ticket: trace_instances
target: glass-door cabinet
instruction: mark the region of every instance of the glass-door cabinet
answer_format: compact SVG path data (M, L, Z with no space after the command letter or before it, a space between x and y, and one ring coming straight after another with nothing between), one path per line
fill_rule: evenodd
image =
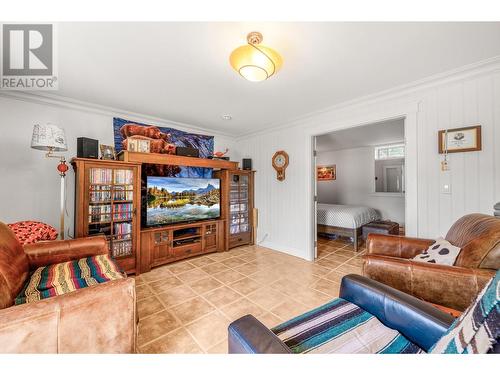
M136 272L137 247L140 228L140 217L139 213L140 191L139 168L134 164L115 161L82 159L74 159L72 162L76 172L75 187L76 191L75 206L75 237L100 236L105 236L108 243L110 254L127 274Z
M236 171L228 171L228 186L229 184L228 210L229 248L244 245L252 244L252 237L253 224L252 220L253 212L253 171L248 171L238 170Z

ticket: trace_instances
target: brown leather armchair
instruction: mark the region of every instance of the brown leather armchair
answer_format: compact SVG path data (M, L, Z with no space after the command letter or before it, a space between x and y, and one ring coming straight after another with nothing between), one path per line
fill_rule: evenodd
M30 272L38 267L108 253L108 248L104 238L89 238L73 240L42 242L22 247L11 230L4 224L0 222L0 353L128 353L135 352L136 335L136 307L135 280L131 278L124 278L92 286L72 292L38 301L14 306L14 300L28 279Z
M488 281L500 267L500 219L495 217L481 214L469 214L456 221L447 233L446 238L450 243L462 249L453 266L447 266L410 260L415 256L428 248L435 241L431 240L377 234L369 234L367 242L367 253L364 257L363 268L363 274L370 278L432 303L461 311L465 310Z

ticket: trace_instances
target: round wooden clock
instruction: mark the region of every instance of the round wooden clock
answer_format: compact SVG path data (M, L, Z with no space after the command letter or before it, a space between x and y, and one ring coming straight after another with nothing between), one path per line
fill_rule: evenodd
M272 164L274 168L277 172L277 179L282 182L285 178L285 170L289 163L289 159L288 154L284 151L280 150L275 153L272 158Z

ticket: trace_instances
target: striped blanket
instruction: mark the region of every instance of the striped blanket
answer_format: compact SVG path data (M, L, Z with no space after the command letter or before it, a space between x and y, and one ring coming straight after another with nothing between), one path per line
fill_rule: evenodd
M338 298L324 305L279 325L271 330L295 353L379 353L383 354L398 353L422 353L422 349L409 341L397 331L384 326L376 317L344 299Z
M485 354L497 343L500 336L500 271L497 271L495 276L487 285L478 296L475 301L452 325L447 332L430 350L431 353L450 354Z
M115 262L107 255L99 255L72 261L51 265L44 267L40 267L34 271L29 280L25 285L15 300L16 305L32 302L51 297L60 295L108 281L119 279L124 277Z

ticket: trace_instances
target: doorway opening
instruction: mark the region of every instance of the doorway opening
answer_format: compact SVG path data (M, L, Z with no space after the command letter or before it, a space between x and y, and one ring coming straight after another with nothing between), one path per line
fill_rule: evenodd
M339 249L356 252L364 251L367 233L379 231L392 234L405 234L406 198L406 169L405 118L399 118L330 132L313 138L315 178L314 184L316 231L316 258L325 257Z

